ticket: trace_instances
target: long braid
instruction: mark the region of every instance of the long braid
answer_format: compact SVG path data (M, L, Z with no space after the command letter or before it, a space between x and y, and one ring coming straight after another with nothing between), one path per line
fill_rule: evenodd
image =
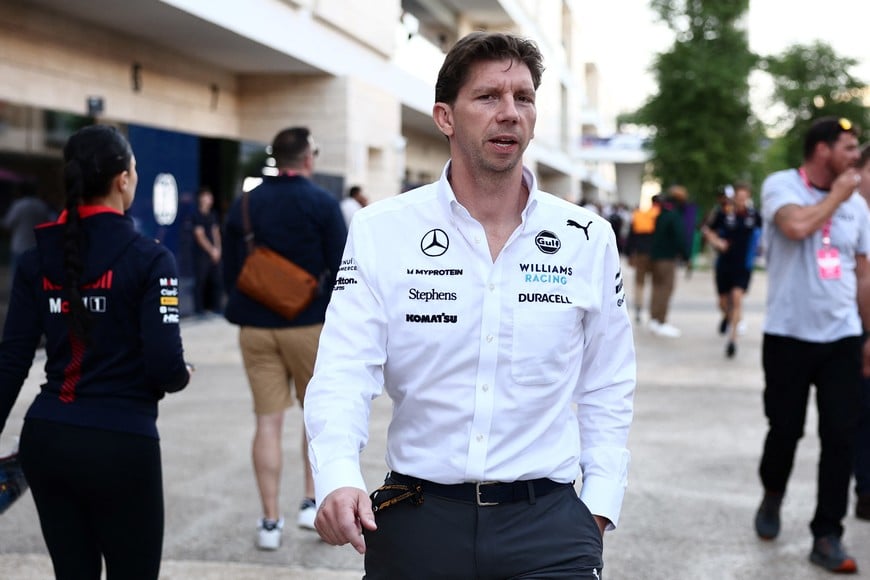
M85 271L86 231L79 209L82 204L106 195L110 190L115 177L130 168L132 153L129 143L114 127L103 125L93 125L80 130L71 136L64 148L66 201L66 217L63 252L65 277L64 286L69 302L68 320L71 334L85 344L90 342L89 332L94 322L90 312L82 301L82 277Z
M89 330L92 322L90 314L83 302L80 286L80 281L84 268L82 257L82 235L81 220L78 208L82 200L84 187L84 179L79 161L74 158L67 162L65 169L67 219L64 231L64 266L66 278L64 283L69 299L69 324L72 334L83 341L88 342Z

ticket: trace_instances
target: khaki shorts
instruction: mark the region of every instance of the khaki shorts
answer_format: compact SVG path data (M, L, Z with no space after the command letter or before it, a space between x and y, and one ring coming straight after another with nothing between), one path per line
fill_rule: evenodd
M313 374L314 366L322 324L305 326L284 328L264 328L241 326L239 333L240 349L253 397L254 411L258 416L283 411L293 405L293 393L302 407L307 386ZM291 389L291 381L296 386Z

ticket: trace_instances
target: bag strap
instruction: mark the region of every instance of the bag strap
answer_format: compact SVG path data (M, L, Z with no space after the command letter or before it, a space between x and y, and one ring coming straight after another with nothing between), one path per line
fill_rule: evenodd
M247 245L247 249L249 254L253 252L255 244L254 243L254 235L251 224L249 208L249 192L243 192L242 196L241 205L244 234L244 239Z

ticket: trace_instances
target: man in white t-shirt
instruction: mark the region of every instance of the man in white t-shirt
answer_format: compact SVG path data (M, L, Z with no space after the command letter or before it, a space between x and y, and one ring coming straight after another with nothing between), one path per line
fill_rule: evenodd
M854 573L858 566L841 544L842 521L846 513L860 398L860 373L870 371L870 342L862 346L862 328L870 328L870 268L866 259L870 246L870 211L855 189L860 177L854 166L859 156L857 131L848 120L826 117L815 121L806 134L802 167L771 174L762 185L762 210L769 283L762 355L765 378L764 406L769 426L759 470L765 493L755 519L756 533L763 539L774 540L780 529L779 510L792 469L797 443L803 434L810 384L816 387L821 452L818 470L817 509L810 526L814 539L810 559L815 564L834 572Z
M343 200L340 204L342 213L344 217L346 225L349 228L352 217L357 211L368 204L368 199L362 192L361 187L355 185L350 188L348 192L348 197Z

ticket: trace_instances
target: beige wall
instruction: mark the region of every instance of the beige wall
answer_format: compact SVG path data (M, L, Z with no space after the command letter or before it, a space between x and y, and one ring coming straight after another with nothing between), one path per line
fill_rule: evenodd
M103 116L106 120L138 123L205 135L233 137L237 135L235 81L232 75L178 54L81 23L35 10L25 3L0 2L0 100L86 115L86 99L90 94L104 97L105 107ZM141 90L135 93L132 88L131 69L133 62L141 63ZM219 86L217 106L213 108L211 84Z
M346 186L359 183L373 200L399 194L402 172L403 152L399 146L398 137L401 133L401 107L396 99L381 89L357 79L337 78L324 75L246 75L240 79L239 103L240 133L247 139L269 143L279 130L296 124L310 127L321 151L317 164L318 171L345 176Z
M360 79L349 80L348 107L349 115L348 134L345 141L348 156L347 173L348 184L363 184L371 201L399 194L404 168L404 144L401 139L401 105L397 99L383 90Z
M433 181L438 179L450 155L447 141L445 137L427 135L411 130L406 130L405 135L407 142L405 154L407 171L411 180L415 182L426 182Z
M401 11L401 0L370 0L351 2L344 0L318 0L314 5L314 14L338 29L375 49L386 57L392 56L396 48L396 32Z

